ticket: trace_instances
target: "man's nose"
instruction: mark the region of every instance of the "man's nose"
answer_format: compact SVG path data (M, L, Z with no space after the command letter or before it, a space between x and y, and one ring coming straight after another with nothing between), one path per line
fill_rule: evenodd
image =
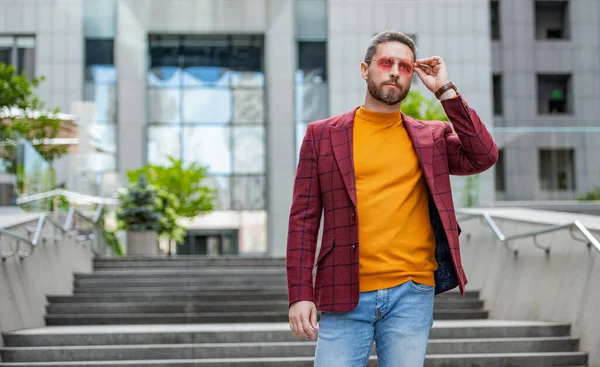
M394 78L398 78L399 76L399 66L397 62L394 62L391 69L390 70L390 77Z

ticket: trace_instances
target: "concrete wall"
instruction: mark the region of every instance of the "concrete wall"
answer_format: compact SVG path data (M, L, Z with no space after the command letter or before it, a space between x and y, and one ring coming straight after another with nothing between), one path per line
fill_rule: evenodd
M73 279L73 272L91 273L93 254L88 248L67 237L63 237L58 243L51 241L39 244L31 256L20 260L15 257L9 258L0 263L0 332L10 331L27 328L40 327L45 325L44 317L45 313L46 295L72 295ZM26 228L37 223L35 219L24 224L8 226L2 225L5 229L27 236ZM0 252L12 251L15 247L15 241L5 236L0 236ZM47 224L44 233L53 234L54 228ZM21 244L23 250L28 250L29 245ZM2 341L0 337L0 346Z
M495 133L499 147L504 147L506 192L498 196L502 200L563 200L572 199L589 191L600 179L600 170L594 158L600 154L599 144L600 131L592 129L598 125L600 90L600 65L595 61L600 53L600 42L598 36L600 32L600 3L596 0L583 0L569 1L568 22L570 26L571 39L559 40L535 40L535 6L533 1L500 0L500 40L492 42L492 71L502 75L504 112L502 116L495 116L495 125L502 128L521 127L543 128L547 130L558 128L556 132L547 132L515 130ZM571 191L546 191L540 189L538 152L540 148L575 149L575 167L576 189ZM574 109L572 114L556 115L539 115L537 105L537 74L571 74L572 91L568 98L572 101Z
M52 109L58 107L64 112L69 112L73 101L81 100L83 84L84 51L83 24L83 2L79 0L30 0L26 1L0 1L0 35L35 35L35 71L38 76L46 76L47 80L42 83L37 91L42 101L46 102L47 107Z
M539 236L540 245L552 247L549 256L534 246L532 238L518 240L510 245L519 247L519 253L516 257L504 247L502 243L496 240L490 228L477 219L460 222L463 232L461 236L461 248L463 263L469 282L467 289L481 290L481 295L485 302L485 308L490 311L490 318L498 319L552 321L572 323L572 335L581 339L580 349L590 353L589 365L600 365L600 252L593 247L589 248L583 243L575 241L570 235L568 229ZM600 240L600 218L582 215L531 210L526 212L529 219L536 218L547 223L542 224L519 222L507 219L496 219L501 230L508 236L546 227L552 224L561 224L580 218L588 228L594 228L593 235ZM508 208L505 213L502 217L510 217ZM581 233L574 233L581 238Z

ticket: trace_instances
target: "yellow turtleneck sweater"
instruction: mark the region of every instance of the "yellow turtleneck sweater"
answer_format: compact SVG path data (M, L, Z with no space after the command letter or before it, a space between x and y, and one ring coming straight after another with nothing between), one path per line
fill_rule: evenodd
M367 110L362 106L357 110L354 122L353 147L358 216L359 246L360 291L364 292L394 287L409 280L428 285L435 286L433 272L438 268L435 258L435 240L429 217L428 196L428 189L420 167L418 157L402 121L400 113L380 113Z

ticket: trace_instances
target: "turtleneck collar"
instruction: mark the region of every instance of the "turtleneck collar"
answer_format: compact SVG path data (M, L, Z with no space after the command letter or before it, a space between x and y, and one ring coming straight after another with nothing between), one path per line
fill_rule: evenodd
M401 123L402 119L400 111L391 113L379 112L372 111L365 108L364 105L361 105L356 112L356 117L365 121L373 123L382 124L388 125Z

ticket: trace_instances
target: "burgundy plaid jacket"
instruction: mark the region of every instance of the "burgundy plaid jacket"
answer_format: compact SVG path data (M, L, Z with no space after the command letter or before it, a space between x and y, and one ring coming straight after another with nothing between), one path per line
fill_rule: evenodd
M290 211L286 261L289 304L306 300L315 302L317 309L322 311L343 312L349 311L356 307L359 297L359 255L357 206L353 162L353 134L354 110L345 114L309 124L302 144L293 192L293 199ZM449 175L468 175L483 172L495 164L498 154L496 144L475 111L469 107L460 94L458 98L442 101L442 105L456 133L452 129L448 123L440 121L420 121L402 114L403 121L419 158L420 164L429 189L429 202L431 223L436 239L436 257L438 268L435 273L436 294L459 286L462 293L467 282L461 263L459 247L459 236L460 232L455 215ZM322 212L325 216L320 252L315 262L317 240ZM313 271L316 266L316 274L313 285Z

